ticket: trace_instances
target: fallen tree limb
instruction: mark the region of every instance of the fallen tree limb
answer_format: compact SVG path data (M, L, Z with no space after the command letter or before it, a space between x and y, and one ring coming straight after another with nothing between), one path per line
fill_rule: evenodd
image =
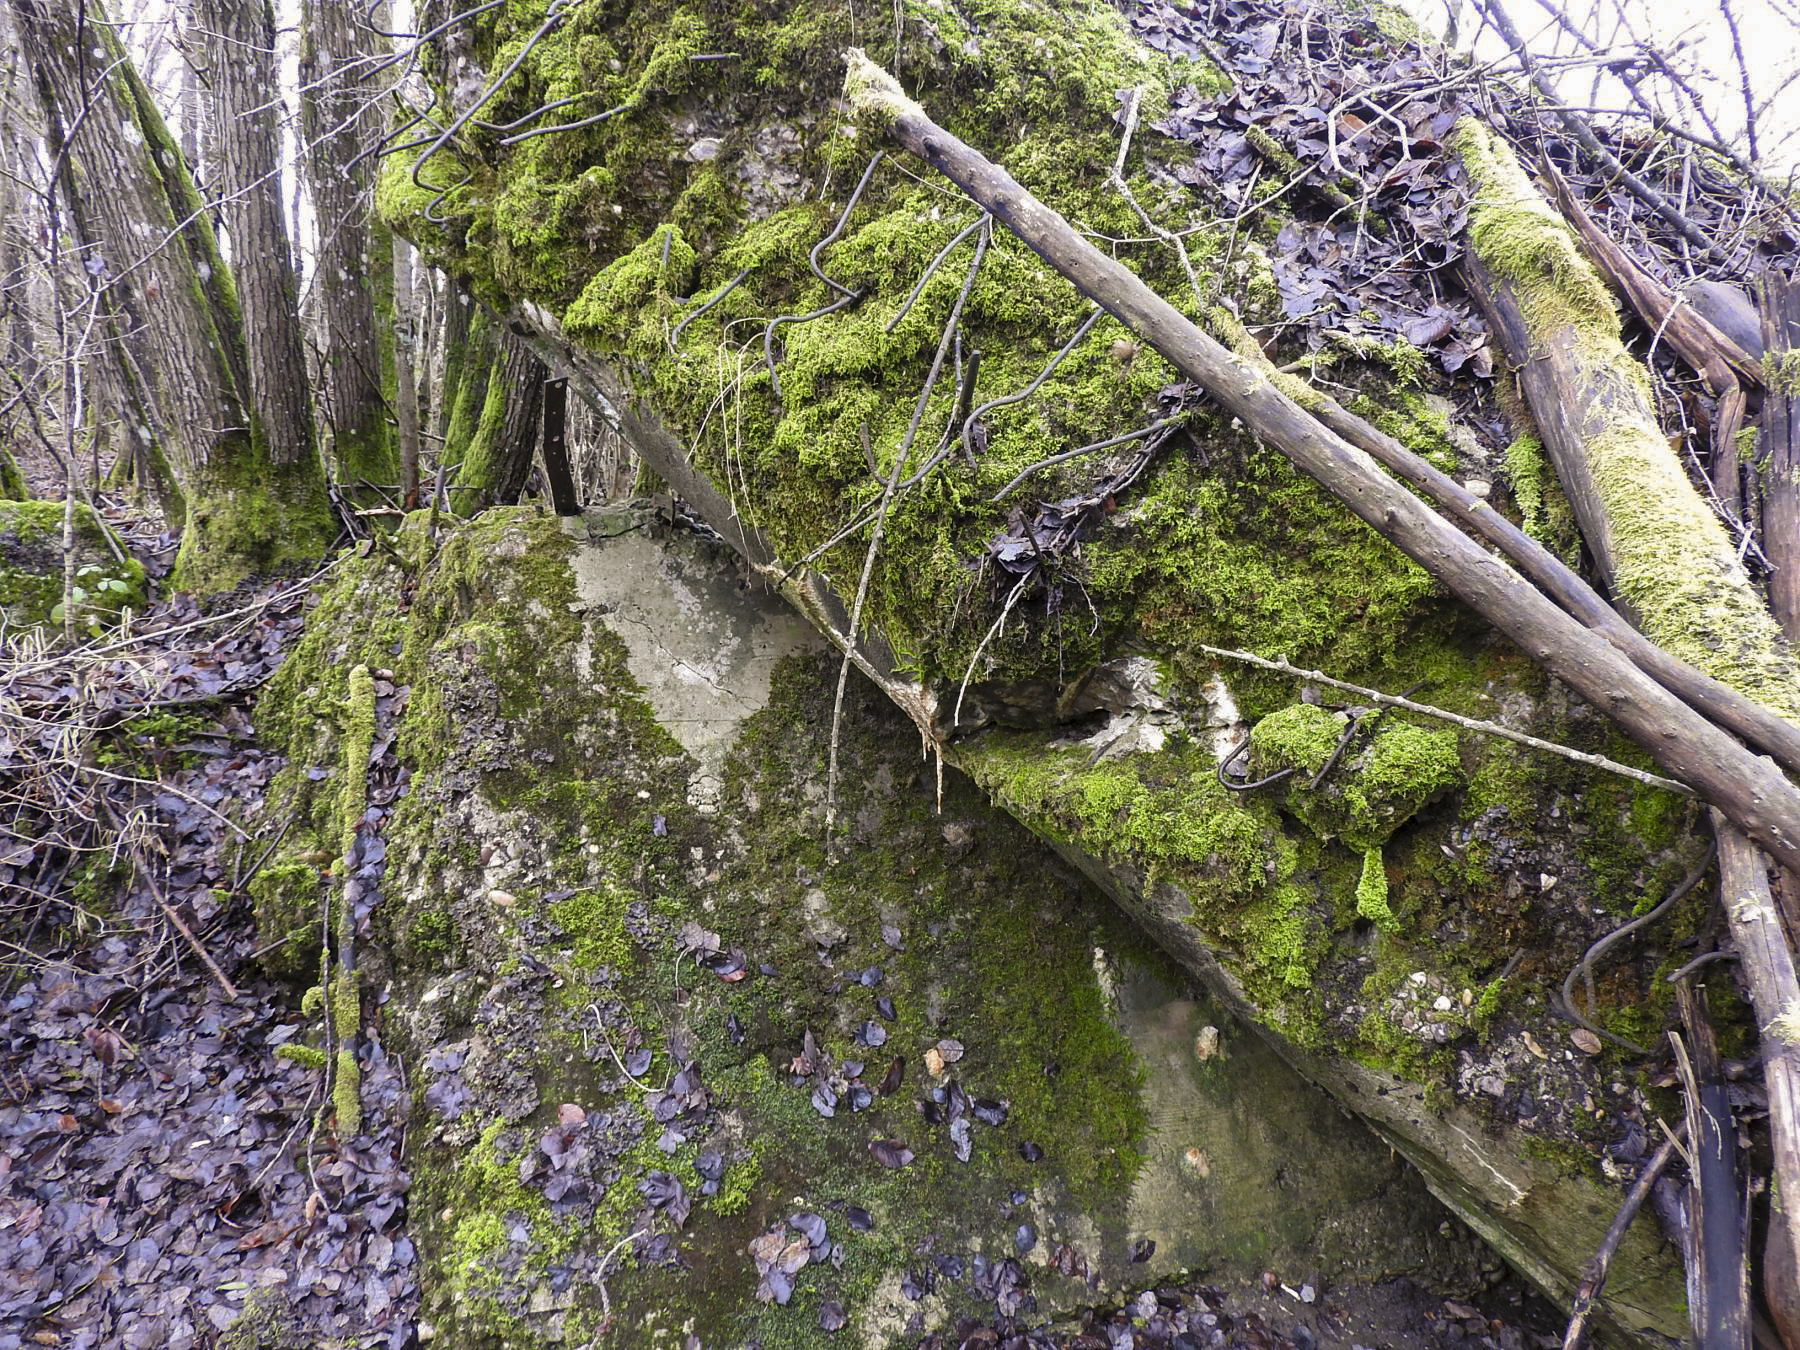
M1641 1170L1616 1214L1600 1247L1584 1269L1562 1344L1563 1350L1579 1350L1586 1342L1587 1327L1605 1284L1613 1258L1624 1236L1658 1178L1668 1165L1675 1152L1678 1136L1670 1133Z
M1800 721L1800 671L1774 619L1739 561L1737 549L1671 449L1654 412L1647 370L1624 346L1612 297L1563 219L1536 190L1505 143L1474 119L1463 119L1452 140L1475 189L1462 272L1505 353L1600 573L1648 639L1792 720Z
M887 73L852 48L847 89L854 109L955 182L1059 272L1153 346L1257 436L1274 446L1540 664L1618 722L1668 773L1690 785L1789 866L1800 866L1800 795L1769 760L1754 755L1632 665L1600 636L1579 624L1513 571L1381 472L1368 456L1319 424L1256 367L1207 335L1121 264L1105 255L1002 170L930 120Z
M1764 1263L1772 1269L1800 1270L1800 1226L1791 1222L1796 1197L1800 1197L1800 982L1772 897L1765 859L1720 811L1711 813L1717 838L1723 907L1759 1026L1764 1078L1768 1102L1773 1169L1781 1202L1789 1217L1786 1254L1767 1253Z

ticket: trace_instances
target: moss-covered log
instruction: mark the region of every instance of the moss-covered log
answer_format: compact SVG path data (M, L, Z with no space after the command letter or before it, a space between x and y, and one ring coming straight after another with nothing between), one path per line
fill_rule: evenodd
M1078 551L1049 559L1020 590L996 554L1027 537L1001 487L1048 455L1146 426L1176 372L1101 321L1029 398L983 415L984 446L971 462L957 453L898 497L886 520L857 661L922 726L999 801L1110 891L1145 928L1421 1166L1435 1189L1549 1291L1567 1295L1617 1207L1618 1185L1600 1163L1615 1123L1655 1109L1620 1058L1574 1050L1547 997L1594 938L1682 877L1701 849L1694 810L1681 800L1388 713L1368 720L1285 678L1219 665L1203 646L1249 647L1390 690L1426 681L1432 703L1590 749L1634 754L1607 722L1445 597L1427 575L1215 409L1183 408L1183 429L1124 491L1100 501ZM919 413L918 460L954 438L956 411L1026 389L1087 317L1081 299L1018 243L998 234L971 284L969 239L927 277L932 260L979 216L968 204L884 161L847 211L875 149L837 108L842 50L856 40L849 7L670 3L618 11L583 5L524 55L545 7L531 2L478 18L472 56L491 71L524 57L481 116L499 124L578 91L621 113L593 125L503 145L479 129L386 174L379 197L390 220L521 330L581 394L608 401L643 461L755 564L787 582L787 595L820 629L841 635L868 547L868 517ZM996 1L948 8L909 3L870 52L1054 209L1101 237L1141 241L1144 227L1106 180L1118 147L1116 92L1141 87L1147 127L1180 82L1216 82L1212 70L1141 49L1109 8L1079 0L1027 6ZM1679 1337L1685 1324L1678 1259L1644 1219L1622 1251L1607 1315L1638 1337ZM1278 312L1267 263L1203 229L1185 236L1194 269L1252 317ZM1625 1038L1654 1037L1669 1012L1652 953L1610 967L1596 1015ZM1457 454L1404 374L1370 362L1353 373L1375 419ZM1162 150L1137 138L1124 173L1163 228L1205 224L1192 200L1167 193ZM1026 526L1036 503L1080 499L1125 461L1086 460L1042 470L1019 497ZM1178 259L1154 241L1115 245L1135 270L1191 317L1205 317ZM984 354L967 390L953 372L920 400L947 314L966 283L962 346ZM1296 768L1286 789L1238 793L1221 783L1221 760L1255 730L1250 777ZM1324 721L1352 737L1309 797ZM1704 909L1683 902L1670 941L1697 927Z
M1524 394L1600 570L1644 633L1669 651L1794 721L1800 721L1800 669L1717 516L1699 496L1670 447L1654 411L1648 372L1623 344L1616 302L1564 221L1527 179L1511 149L1474 120L1464 120L1457 132L1459 153L1474 185L1468 275L1512 361Z

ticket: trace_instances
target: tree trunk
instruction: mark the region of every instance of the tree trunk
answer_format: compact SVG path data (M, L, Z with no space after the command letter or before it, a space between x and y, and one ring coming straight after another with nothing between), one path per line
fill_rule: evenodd
M281 197L278 108L273 10L268 0L192 0L191 14L202 41L206 60L201 75L208 87L219 160L219 185L246 338L247 380L253 417L275 467L294 483L322 487L291 248Z
M302 158L312 198L317 243L313 293L322 369L321 409L339 482L355 500L370 496L354 491L357 480L390 485L396 478L395 436L390 425L389 394L395 323L378 322L378 301L392 294L393 242L386 228L370 219L372 157L351 163L386 130L382 107L368 83L357 80L371 39L368 27L357 24L352 7L335 0L308 0L303 9L300 66L305 151Z
M43 0L10 0L45 111L52 154L65 157L68 208L91 267L98 269L114 316L124 412L151 437L150 458L179 483L185 502L185 528L174 583L198 591L226 590L248 575L319 556L334 533L316 468L304 463L274 466L263 436L254 433L246 392L247 359L237 296L200 199L150 93L138 78L96 0L68 6Z
M392 251L395 319L394 352L396 380L396 408L400 462L400 497L403 509L412 510L420 506L420 399L415 380L414 365L419 327L412 249L401 241L395 241Z
M529 473L536 447L547 370L524 340L503 329L489 369L479 418L457 467L452 496L453 509L466 517L486 508L516 501Z

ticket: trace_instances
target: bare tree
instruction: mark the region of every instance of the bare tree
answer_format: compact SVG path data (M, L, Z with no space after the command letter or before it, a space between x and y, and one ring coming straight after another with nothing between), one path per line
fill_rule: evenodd
M377 323L378 303L393 295L391 237L370 215L372 158L365 153L385 128L370 85L356 78L373 57L371 28L356 22L350 6L328 0L307 0L303 8L300 66L304 139L302 161L312 198L317 242L313 289L322 366L321 406L339 481L348 489L360 479L376 483L393 483L397 469L389 409L394 325Z
M42 0L9 0L44 112L56 191L43 185L51 210L66 210L115 327L114 353L125 418L150 442L147 453L180 487L186 521L176 583L197 590L228 589L246 575L321 555L335 533L315 454L289 423L281 432L284 457L278 460L248 397L250 364L239 297L178 147L97 0L68 5ZM281 279L254 268L243 298L254 315ZM304 399L304 369L290 377ZM286 250L260 262L286 264Z

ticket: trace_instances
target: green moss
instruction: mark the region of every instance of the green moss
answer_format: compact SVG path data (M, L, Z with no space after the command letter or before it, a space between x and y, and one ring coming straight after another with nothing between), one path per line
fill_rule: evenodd
M626 911L632 897L622 890L594 889L581 892L551 906L552 915L574 942L573 962L577 970L590 971L606 969L622 975L631 972L637 964L635 947L624 926Z
M338 1045L333 1078L333 1101L338 1132L345 1138L359 1133L361 1124L360 1069L355 1048L361 1025L360 993L357 981L351 978L339 978L332 983L330 1000L334 1034Z
M1251 764L1258 778L1288 768L1296 770L1282 785L1283 806L1322 840L1340 838L1359 852L1378 847L1431 800L1464 780L1455 732L1431 730L1394 721L1390 714L1364 713L1341 755L1337 750L1349 729L1349 717L1302 703L1262 720L1253 732ZM1314 784L1335 753L1338 762Z
M274 977L294 983L316 975L321 941L321 908L325 890L319 867L295 860L268 864L249 882L248 891L253 901L262 966Z
M63 547L66 507L63 501L0 501L0 611L10 625L29 627L39 625L61 627L64 622L65 563ZM84 502L75 504L73 519L76 568L71 595L75 605L74 627L81 636L96 636L117 621L126 608L141 613L147 605L146 580L142 566L127 554L122 564L109 546L110 530Z
M1374 923L1384 931L1393 929L1396 922L1388 901L1388 881L1380 846L1365 849L1360 879L1356 889L1356 908L1359 916Z
M300 1043L287 1043L276 1047L275 1058L299 1064L307 1068L318 1070L324 1070L330 1061L324 1051Z
M0 501L21 501L30 499L31 495L23 475L11 453L4 446L0 446Z
M1765 383L1770 391L1791 399L1800 398L1800 350L1770 351L1763 358L1763 374Z
M1565 561L1573 563L1579 556L1580 538L1574 516L1541 443L1533 433L1525 432L1516 437L1505 449L1505 462L1513 494L1522 515L1522 526L1527 534L1549 548Z
M1541 333L1563 325L1617 341L1617 302L1586 257L1571 229L1532 186L1511 150L1488 126L1467 116L1459 122L1451 141L1475 190L1469 228L1471 245L1484 264L1502 279L1516 284L1532 330Z

